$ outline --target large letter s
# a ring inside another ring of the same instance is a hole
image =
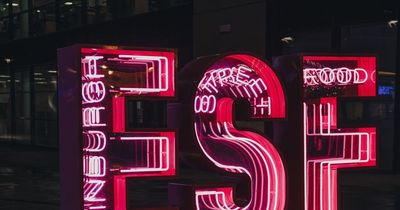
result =
[[[278,152],[269,140],[259,134],[248,131],[242,131],[235,128],[232,115],[232,108],[234,100],[242,98],[250,102],[252,118],[285,118],[285,99],[281,84],[274,72],[266,63],[252,56],[244,54],[235,54],[226,56],[219,60],[208,68],[198,86],[194,100],[195,120],[194,125],[197,140],[204,154],[218,167],[233,173],[243,173],[250,177],[251,200],[243,207],[236,205],[233,199],[233,190],[229,187],[196,189],[196,206],[198,210],[213,209],[261,209],[271,210],[284,209],[285,203],[285,170],[280,156]]]

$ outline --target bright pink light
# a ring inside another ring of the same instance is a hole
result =
[[[91,81],[89,82],[84,82],[82,88],[82,97],[84,102],[87,103],[97,103],[103,101],[104,98],[106,94],[105,89],[104,83],[100,81],[94,81],[96,82]]]
[[[100,156],[84,156],[83,161],[83,165],[84,175],[88,177],[104,177],[106,174],[106,161],[104,157]]]
[[[106,181],[96,180],[91,179],[93,180],[88,180],[84,182],[84,200],[87,201],[88,201],[87,206],[96,205],[91,203],[93,202],[102,202],[107,200],[104,197],[98,196],[100,191],[103,189],[105,182]]]
[[[100,75],[97,69],[98,65],[97,64],[97,60],[102,59],[103,59],[103,56],[84,56],[86,57],[82,59],[82,68],[83,76],[91,79],[96,78],[101,78],[105,76],[101,74]]]
[[[328,85],[332,86],[343,87],[336,92],[338,97],[376,96],[376,87],[372,77],[368,77],[375,71],[375,58],[369,57],[334,57],[318,56],[314,57],[306,56],[304,59],[305,65],[317,66],[335,64],[345,64],[351,66],[351,68],[344,67],[333,69],[327,67],[315,69],[316,68],[305,68],[303,72],[304,74],[304,84],[310,88],[307,93],[312,93],[312,98],[306,95],[303,107],[304,121],[304,146],[305,154],[304,159],[305,163],[304,167],[305,175],[305,209],[310,210],[335,210],[338,208],[337,199],[337,169],[342,168],[373,166],[376,164],[376,128],[337,128],[337,97],[329,97],[314,86],[317,86],[322,89],[327,87]],[[317,94],[322,98],[314,99]]]
[[[84,132],[84,145],[83,149],[84,151],[93,152],[100,152],[104,150],[105,149],[107,140],[105,135],[104,132],[100,131],[87,131],[89,132]]]
[[[129,95],[131,97],[144,95],[156,98],[161,97],[171,97],[175,95],[174,78],[175,56],[173,52],[95,49],[84,48],[80,50],[84,55],[82,59],[82,109],[83,151],[83,185],[84,209],[111,209],[126,210],[126,178],[133,177],[154,177],[175,175],[176,168],[175,163],[175,132],[143,131],[127,132],[125,128],[125,96]],[[115,163],[112,157],[124,151],[114,151],[110,145],[124,144],[126,148],[132,147],[137,148],[136,152],[132,150],[128,150],[132,158],[131,163]],[[133,158],[144,154],[145,157]],[[103,71],[109,74],[104,76]],[[145,83],[141,81],[144,76]],[[137,84],[132,82],[140,80]],[[119,78],[115,79],[112,74]],[[118,72],[122,75],[118,77]]]
[[[202,112],[205,113],[212,113],[215,111],[216,107],[217,101],[214,95],[209,95],[211,96],[204,95],[206,96],[196,96],[195,99],[194,109],[196,113]]]
[[[91,127],[102,126],[106,126],[106,124],[104,123],[102,123],[101,116],[101,111],[105,110],[105,107],[86,107],[88,108],[84,108],[82,112],[83,120],[82,118],[83,126],[86,127]]]
[[[251,182],[251,199],[246,206],[242,207],[235,205],[233,197],[233,190],[229,188],[212,188],[196,189],[196,208],[200,210],[213,209],[267,209],[271,210],[284,209],[285,203],[285,171],[279,154],[272,144],[264,137],[256,133],[238,130],[233,126],[232,115],[232,107],[235,99],[243,98],[248,100],[251,105],[253,118],[285,118],[285,101],[281,84],[272,69],[265,63],[258,59],[248,55],[232,55],[223,58],[211,66],[205,73],[198,86],[194,102],[195,118],[196,120],[194,124],[196,137],[203,152],[216,166],[232,173],[243,173],[249,175]]]

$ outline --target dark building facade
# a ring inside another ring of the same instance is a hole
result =
[[[378,96],[376,100],[359,100],[340,105],[346,107],[338,115],[340,121],[351,123],[368,122],[377,126],[377,168],[362,171],[372,172],[400,172],[400,92],[396,85],[400,84],[400,3],[394,0],[374,1],[352,1],[340,0],[334,1],[256,0],[5,0],[0,0],[0,148],[3,144],[14,147],[47,148],[56,153],[59,148],[58,129],[58,105],[64,101],[57,100],[58,71],[57,66],[57,49],[79,43],[101,45],[117,45],[150,48],[176,48],[178,53],[178,74],[188,62],[198,57],[229,52],[249,52],[267,60],[274,66],[277,57],[302,53],[317,55],[372,55],[377,57],[376,79],[378,88]],[[341,202],[345,209],[366,209],[373,200],[361,204],[353,200],[366,195],[358,192],[347,191]],[[244,127],[250,127],[269,135],[273,135],[272,122],[241,122]],[[189,165],[192,160],[189,153],[180,154],[183,171],[191,167],[196,168],[194,172],[180,174],[180,178],[192,179],[198,168]],[[343,176],[340,182],[348,186],[350,182],[358,187],[359,182],[369,182],[368,177],[359,181]],[[192,147],[196,142],[186,142],[180,138],[180,146]],[[166,104],[153,103],[148,110],[162,107]],[[382,205],[386,205],[387,201],[378,196]],[[181,111],[168,107],[172,113]],[[132,102],[134,110],[140,106]],[[147,181],[136,186],[147,186]],[[140,195],[131,197],[140,201]],[[186,93],[182,87],[178,92]],[[399,197],[389,197],[394,201]],[[376,188],[367,190],[376,192]],[[377,197],[372,192],[370,197]]]
[[[380,166],[385,169],[392,169],[394,156],[398,151],[394,137],[394,117],[395,73],[399,66],[398,31],[398,5],[394,2],[388,1],[377,4],[363,5],[362,10],[359,3],[350,4],[340,1],[330,2],[325,5],[316,1],[300,4],[295,1],[254,0],[228,1],[167,1],[147,0],[125,1],[92,1],[88,0],[72,1],[43,1],[23,0],[17,1],[5,0],[0,2],[0,55],[1,59],[0,72],[0,136],[2,141],[43,146],[57,147],[57,102],[55,98],[57,86],[56,49],[77,43],[127,45],[146,47],[162,47],[177,48],[179,53],[179,64],[182,66],[194,57],[230,51],[248,51],[269,59],[275,56],[298,53],[369,54],[378,56],[377,77],[380,103],[366,105],[354,105],[370,111],[368,117],[375,120],[385,128],[381,138],[386,140],[380,146],[382,156]]]
[[[5,1],[0,7],[4,10],[13,9],[13,12],[7,12],[1,21],[7,22],[10,27],[2,33],[1,56],[3,58],[1,66],[1,127],[1,139],[8,142],[53,147],[57,147],[57,102],[56,97],[57,87],[57,73],[56,60],[57,48],[63,47],[77,43],[83,43],[136,46],[154,48],[158,47],[177,48],[179,53],[180,64],[187,62],[192,58],[192,7],[189,1],[103,1],[77,1],[46,1],[44,5],[38,7],[32,1],[21,1],[10,6],[10,1]],[[40,33],[36,32],[39,28],[36,15],[45,17],[40,23],[44,28]],[[26,12],[27,16],[24,23],[21,18]],[[25,31],[24,36],[19,34]],[[24,12],[19,11],[26,8]],[[27,4],[27,7],[21,7]]]

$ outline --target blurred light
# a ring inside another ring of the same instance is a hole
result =
[[[389,21],[388,22],[388,26],[391,28],[393,28],[397,26],[398,20],[391,20]]]
[[[65,5],[69,5],[67,6],[72,5],[73,5],[73,2],[68,1],[63,4]]]
[[[20,5],[17,3],[12,3],[11,5],[14,7],[18,7]],[[7,6],[10,4],[8,3],[4,4]]]
[[[50,70],[46,72],[50,73],[57,73],[57,71],[53,70]]]
[[[6,58],[3,60],[7,63],[11,63],[12,61],[12,59],[10,58]]]
[[[287,36],[289,37],[283,37],[281,40],[281,41],[287,43],[285,44],[289,44],[289,43],[294,41],[295,39],[293,37]]]
[[[104,65],[99,66],[103,69],[107,69],[108,67],[105,65]]]
[[[0,75],[0,78],[9,78],[11,76],[7,75]]]
[[[107,74],[112,75],[114,72],[110,70],[110,71],[107,72],[109,73]]]
[[[47,80],[45,78],[37,77],[33,78],[38,81],[40,81]]]
[[[37,72],[35,72],[34,75],[43,75],[43,73]]]
[[[42,12],[40,10],[36,10],[37,14],[38,13]]]
[[[378,75],[394,76],[397,74],[394,72],[382,71],[378,71]]]

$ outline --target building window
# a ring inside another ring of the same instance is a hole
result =
[[[29,16],[27,11],[19,13],[13,15],[12,19],[13,25],[13,35],[14,39],[26,38],[29,34],[29,20],[28,18]]]
[[[57,72],[54,65],[48,65],[34,66],[34,106],[34,135],[35,143],[39,145],[52,146],[57,146],[58,142],[57,113]]]
[[[11,134],[12,134],[11,130],[11,115],[12,111],[11,110],[12,104],[10,94],[11,83],[11,79],[8,68],[7,66],[0,66],[0,141],[9,140],[10,140]]]
[[[82,23],[82,5],[81,1],[65,0],[61,0],[59,6],[60,13],[60,17],[59,28],[62,29],[66,29],[76,27],[81,25]]]
[[[36,7],[33,9],[32,14],[32,34],[35,36],[43,34],[55,32],[56,30],[56,21],[55,6],[54,2],[51,2],[47,4],[35,4]]]
[[[15,122],[15,137],[14,135],[15,142],[29,144],[31,141],[31,112],[30,77],[30,72],[29,67],[17,67],[13,69],[15,73],[14,72],[15,81],[14,79],[15,85],[15,92],[14,90],[15,98],[15,113],[16,117]]]

